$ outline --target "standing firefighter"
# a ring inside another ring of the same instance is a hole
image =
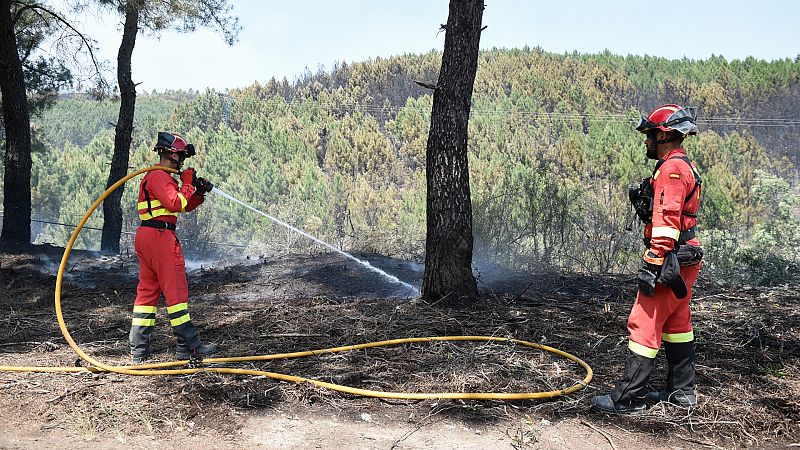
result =
[[[701,192],[701,179],[682,146],[685,137],[697,133],[694,108],[683,108],[671,103],[657,108],[647,117],[642,118],[636,130],[646,135],[647,158],[658,160],[652,176],[644,180],[641,185],[630,189],[629,194],[638,215],[645,224],[644,240],[647,247],[639,266],[638,277],[639,290],[628,321],[629,341],[629,353],[622,378],[609,395],[597,396],[592,399],[592,407],[607,413],[628,414],[643,411],[646,407],[645,400],[664,401],[690,408],[696,405],[695,382],[695,345],[689,304],[693,286],[700,272],[702,252],[697,236],[697,214]],[[663,341],[668,367],[665,391],[646,392],[654,361]]]
[[[168,171],[152,170],[145,175],[140,186],[137,208],[141,222],[136,232],[135,243],[140,272],[130,334],[131,356],[135,364],[141,363],[149,357],[151,350],[149,339],[153,330],[159,297],[163,294],[166,301],[167,311],[177,343],[176,357],[182,360],[202,357],[215,353],[216,345],[205,344],[199,339],[197,329],[191,321],[188,310],[188,290],[183,253],[175,232],[178,213],[191,211],[204,202],[204,195],[214,187],[207,179],[197,177],[194,168],[188,168],[180,174],[181,187]],[[159,132],[155,149],[160,158],[159,166],[180,170],[185,158],[195,155],[195,148],[179,135],[166,132]]]

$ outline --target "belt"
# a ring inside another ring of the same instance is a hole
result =
[[[174,224],[159,220],[150,219],[148,220],[141,221],[140,226],[154,228],[162,230],[166,230],[175,231],[177,226]]]

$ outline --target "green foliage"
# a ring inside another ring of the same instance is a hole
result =
[[[716,277],[743,284],[760,285],[776,285],[800,281],[800,219],[797,212],[800,205],[800,196],[793,192],[786,181],[762,170],[756,170],[750,197],[753,204],[756,225],[750,228],[722,230],[715,229],[705,235],[704,245],[712,257],[707,259],[705,267]]]
[[[754,228],[752,236],[747,245],[738,250],[736,257],[747,270],[741,275],[742,281],[760,285],[773,285],[800,281],[800,222],[797,213],[800,202],[800,196],[792,192],[788,183],[784,180],[762,171],[757,171],[752,196],[759,208],[762,219]]]
[[[88,145],[97,134],[113,130],[118,117],[119,107],[119,100],[111,100],[95,101],[79,96],[63,97],[51,108],[44,112],[39,120],[35,120],[35,127],[44,142],[54,147],[58,148],[68,143],[81,147]],[[163,122],[168,118],[176,107],[178,103],[166,95],[160,96],[152,96],[145,94],[137,97],[136,109],[134,121],[134,128],[138,133],[144,126],[150,131],[157,129],[156,124],[163,126]]]
[[[133,4],[138,8],[139,26],[143,32],[157,34],[165,30],[169,30],[187,33],[194,32],[197,27],[207,27],[215,29],[221,33],[226,43],[230,45],[236,42],[240,28],[238,18],[231,15],[233,7],[227,0],[172,0],[168,2],[132,2],[112,0],[99,0],[99,4],[117,12],[124,17],[126,13],[126,8]],[[78,5],[79,9],[86,5]]]
[[[794,169],[783,157],[797,152],[796,140],[781,127],[760,128],[737,125],[724,117],[758,114],[767,103],[776,107],[776,115],[796,107],[800,83],[800,61],[727,61],[719,57],[698,61],[612,55],[552,54],[528,48],[482,52],[472,105],[468,145],[476,254],[515,266],[554,266],[590,272],[628,271],[641,253],[641,231],[627,202],[627,186],[649,175],[653,164],[645,158],[643,137],[632,129],[641,112],[667,100],[700,105],[705,118],[720,118],[703,123],[702,133],[686,141],[689,154],[697,163],[704,182],[699,234],[707,253],[706,273],[742,282],[773,283],[785,280],[774,276],[779,267],[796,267],[798,246],[797,199],[784,180]],[[330,72],[308,73],[294,83],[271,80],[225,93],[154,93],[138,97],[131,167],[143,167],[156,162],[152,147],[157,130],[167,129],[182,133],[198,147],[198,155],[187,162],[223,191],[341,248],[420,259],[425,252],[425,156],[432,101],[431,92],[409,80],[436,81],[440,54],[432,52],[335,66]],[[113,136],[107,122],[115,119],[116,103],[63,98],[37,122],[45,149],[34,161],[34,216],[74,223],[105,185]],[[187,249],[205,253],[225,249],[207,242],[228,242],[248,246],[247,252],[271,253],[312,250],[317,245],[213,193],[202,207],[179,222]],[[137,183],[131,182],[123,195],[126,229],[132,230],[136,222],[134,207]],[[45,227],[39,238],[63,244],[64,232]],[[99,238],[87,232],[81,245],[94,248]],[[753,278],[732,277],[746,263]]]
[[[31,6],[21,2],[11,2],[12,14],[15,19],[14,28],[18,52],[23,66],[23,71],[29,110],[30,115],[35,116],[52,106],[60,89],[67,88],[72,85],[72,74],[66,65],[64,56],[58,53],[56,57],[42,53],[48,39],[60,32],[61,24],[55,21],[34,6],[42,6],[37,2],[31,2]]]

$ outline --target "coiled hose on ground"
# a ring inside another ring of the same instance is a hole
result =
[[[179,171],[161,166],[150,166],[136,171],[126,176],[108,188],[91,206],[74,230],[63,254],[56,279],[55,294],[55,311],[60,328],[67,343],[90,367],[0,366],[0,371],[33,372],[111,372],[123,374],[143,376],[172,375],[187,375],[202,372],[207,372],[242,375],[265,376],[278,380],[298,383],[307,382],[324,388],[361,396],[398,399],[470,399],[493,400],[518,400],[539,399],[571,394],[587,386],[594,374],[590,366],[579,358],[555,348],[518,339],[488,336],[441,336],[405,338],[323,349],[278,354],[232,357],[207,358],[203,360],[202,364],[235,363],[249,361],[261,361],[321,355],[369,348],[402,344],[438,341],[485,341],[508,342],[557,354],[577,363],[586,371],[586,376],[576,384],[564,389],[541,392],[507,393],[495,392],[443,392],[423,393],[389,392],[364,389],[347,386],[291,375],[257,370],[207,366],[175,369],[166,369],[170,367],[186,366],[189,361],[177,361],[127,366],[110,366],[99,361],[84,352],[72,338],[64,321],[61,304],[61,294],[64,272],[73,246],[81,230],[91,215],[107,196],[130,179],[152,170],[164,170],[174,173]]]

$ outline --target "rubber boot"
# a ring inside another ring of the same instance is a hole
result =
[[[182,360],[201,359],[217,352],[216,345],[209,343],[204,343],[199,339],[197,329],[190,320],[179,325],[173,327],[173,331],[176,337],[176,358]]]
[[[616,385],[610,394],[594,397],[591,402],[591,406],[603,412],[614,414],[634,414],[643,412],[646,408],[644,400],[646,389],[654,364],[654,359],[634,353],[630,353],[627,359],[622,379]]]
[[[133,364],[140,364],[147,360],[151,354],[150,337],[153,331],[154,326],[142,326],[132,325],[129,336],[130,350]]]
[[[665,390],[657,392],[648,393],[647,399],[671,403],[686,408],[696,407],[697,401],[695,390],[695,341],[681,343],[663,342],[667,359],[667,381]]]
[[[155,320],[157,309],[155,306],[141,305],[134,305],[132,316],[132,326],[129,334],[130,352],[133,364],[140,364],[147,360],[151,354],[150,339],[155,324]]]

